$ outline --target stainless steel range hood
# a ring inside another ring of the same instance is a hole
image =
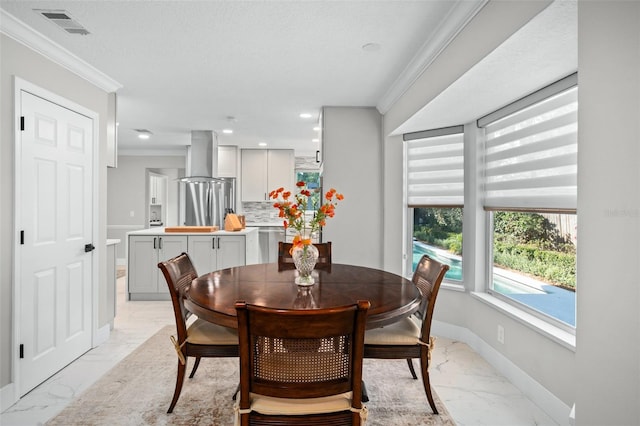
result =
[[[184,186],[185,213],[184,224],[190,226],[219,226],[222,230],[224,223],[224,218],[227,213],[235,211],[235,178],[218,178],[218,150],[217,135],[212,131],[191,131],[191,145],[187,151],[186,177],[178,179]]]
[[[191,132],[191,145],[187,147],[187,176],[178,180],[182,182],[209,182],[217,180],[218,169],[218,145],[217,134],[209,130],[195,130]]]

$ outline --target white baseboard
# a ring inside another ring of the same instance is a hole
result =
[[[96,347],[100,345],[108,340],[110,336],[111,326],[110,324],[107,324],[97,330],[95,338],[93,342],[93,347]]]
[[[117,258],[116,261],[116,265],[119,266],[127,266],[127,259],[125,258]]]
[[[16,403],[18,399],[16,394],[15,383],[10,383],[0,388],[0,412],[3,412]]]
[[[0,412],[3,412],[16,403],[19,399],[16,394],[15,383],[9,383],[0,389]],[[93,341],[93,347],[97,347],[108,340],[110,336],[111,324],[106,324],[106,325],[98,329],[96,333],[95,337]]]
[[[558,424],[567,426],[571,424],[570,415],[572,409],[530,376],[522,370],[506,357],[466,328],[457,326],[434,320],[432,324],[432,334],[438,335],[466,343],[512,383],[518,389]]]

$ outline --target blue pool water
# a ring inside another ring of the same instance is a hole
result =
[[[576,323],[575,318],[575,292],[540,282],[534,287],[510,278],[494,273],[493,284],[493,290],[507,297],[574,327]],[[414,271],[422,255],[426,254],[442,263],[448,264],[450,268],[444,278],[451,280],[462,281],[462,258],[446,251],[430,246],[418,241],[413,241],[413,269]]]
[[[452,254],[448,252],[425,244],[419,241],[413,241],[413,262],[412,271],[414,271],[423,254],[426,254],[433,259],[441,263],[448,264],[450,267],[449,271],[446,273],[445,278],[451,280],[462,281],[462,259],[458,256]]]

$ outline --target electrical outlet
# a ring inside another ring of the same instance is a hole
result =
[[[499,343],[504,344],[505,335],[504,331],[504,327],[500,325],[498,325],[497,334],[497,339]]]
[[[130,213],[129,211],[130,217],[134,217],[135,215],[135,211],[131,210]]]

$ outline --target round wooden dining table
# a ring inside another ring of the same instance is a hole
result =
[[[207,321],[228,327],[237,328],[235,302],[240,301],[266,307],[280,309],[310,309],[335,307],[353,304],[360,300],[367,300],[371,303],[367,318],[367,329],[382,327],[409,316],[418,309],[421,301],[421,294],[412,281],[398,275],[380,270],[359,266],[340,264],[332,264],[329,270],[319,269],[314,271],[315,284],[306,288],[295,285],[296,269],[279,271],[277,263],[240,266],[216,271],[197,277],[185,290],[185,305],[188,310]]]

